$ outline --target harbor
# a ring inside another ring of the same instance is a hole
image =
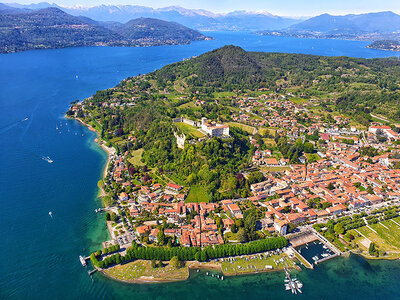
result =
[[[300,246],[296,249],[299,254],[306,260],[311,264],[317,265],[318,264],[322,262],[337,256],[337,254],[333,251],[326,245],[319,240],[315,240],[315,241]]]

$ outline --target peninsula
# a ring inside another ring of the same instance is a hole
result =
[[[210,39],[199,32],[174,22],[169,22],[151,18],[140,18],[132,20],[124,24],[116,22],[98,22],[85,17],[76,17],[68,14],[57,8],[47,8],[35,11],[28,11],[19,10],[15,11],[5,10],[0,15],[0,53],[8,53],[28,50],[88,46],[121,46],[140,47],[166,45],[187,44],[194,41]]]
[[[376,41],[367,46],[367,48],[383,50],[392,51],[400,51],[400,43],[399,41],[391,40],[378,40],[380,41]]]
[[[400,170],[400,129],[394,122],[399,120],[400,63],[394,59],[362,59],[289,54],[247,52],[236,46],[226,46],[192,59],[169,65],[155,72],[125,79],[116,87],[102,91],[81,102],[73,102],[67,114],[93,127],[99,134],[99,142],[115,149],[99,186],[103,191],[104,213],[111,239],[103,242],[103,248],[91,254],[90,259],[94,266],[112,278],[129,282],[157,282],[183,280],[189,276],[188,268],[205,268],[218,270],[218,277],[296,268],[296,262],[309,268],[329,258],[352,252],[375,258],[400,258],[400,252]],[[328,250],[310,261],[302,256],[300,245],[317,242]],[[373,117],[371,113],[393,122],[389,124]]]

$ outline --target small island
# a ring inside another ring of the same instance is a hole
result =
[[[375,41],[369,45],[368,44],[367,48],[374,49],[392,51],[400,51],[400,43],[399,41],[391,40],[378,40],[380,41]]]
[[[400,128],[381,121],[390,118],[398,121],[399,78],[394,75],[400,68],[393,59],[375,60],[290,54],[247,52],[236,46],[226,46],[197,57],[170,65],[151,73],[125,79],[113,88],[101,91],[81,102],[74,101],[66,115],[77,119],[98,132],[98,142],[109,151],[109,159],[104,176],[99,182],[104,208],[99,209],[104,215],[111,238],[103,243],[103,247],[89,256],[92,264],[110,278],[133,283],[164,282],[188,279],[191,270],[207,269],[211,276],[230,276],[284,270],[288,277],[291,269],[299,269],[299,265],[309,268],[339,255],[360,254],[369,258],[395,259],[400,257],[399,229],[400,221]],[[384,89],[386,94],[384,110],[371,104]],[[318,249],[318,255],[307,257],[308,246]],[[393,85],[373,85],[374,79]]]

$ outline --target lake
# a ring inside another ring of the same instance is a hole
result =
[[[399,54],[365,48],[368,42],[353,41],[300,39],[281,37],[264,37],[242,32],[206,32],[216,40],[197,42],[190,45],[135,48],[90,47],[31,51],[20,53],[0,55],[0,232],[1,247],[0,298],[26,299],[47,298],[62,299],[66,298],[89,299],[129,297],[139,299],[219,299],[223,298],[240,299],[279,299],[286,298],[352,299],[356,298],[371,299],[399,298],[400,262],[368,261],[359,257],[339,258],[326,262],[312,271],[305,270],[297,275],[304,284],[303,295],[293,296],[285,291],[283,283],[284,273],[275,273],[227,278],[223,282],[196,272],[188,281],[170,284],[150,285],[128,285],[106,279],[100,274],[95,274],[93,282],[79,263],[78,256],[101,247],[101,242],[108,238],[103,217],[93,213],[101,204],[97,198],[97,182],[100,178],[107,156],[94,142],[95,134],[73,120],[66,120],[63,116],[71,101],[84,99],[101,89],[110,88],[126,77],[149,72],[171,63],[229,44],[240,46],[250,51],[302,53],[333,56],[340,55],[370,58],[392,56]],[[54,162],[50,164],[42,158],[49,156]]]

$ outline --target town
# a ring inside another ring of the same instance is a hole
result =
[[[376,231],[372,226],[379,225],[389,228],[385,222],[392,219],[394,227],[400,211],[400,126],[378,117],[365,126],[353,118],[337,111],[331,101],[308,96],[287,90],[274,91],[264,88],[215,92],[211,95],[203,96],[198,92],[185,93],[183,87],[157,88],[151,74],[125,79],[119,86],[97,94],[81,102],[74,102],[68,114],[93,127],[99,134],[98,140],[109,153],[109,161],[104,179],[99,181],[105,207],[104,211],[111,239],[103,243],[104,250],[117,244],[124,255],[132,247],[183,247],[199,249],[219,249],[225,245],[245,245],[250,242],[285,237],[289,242],[289,257],[298,259],[307,268],[322,260],[314,257],[314,262],[302,258],[296,247],[318,240],[335,255],[354,252],[367,256],[397,257],[399,244],[391,248],[364,233],[363,227]],[[225,257],[214,254],[208,257]]]

